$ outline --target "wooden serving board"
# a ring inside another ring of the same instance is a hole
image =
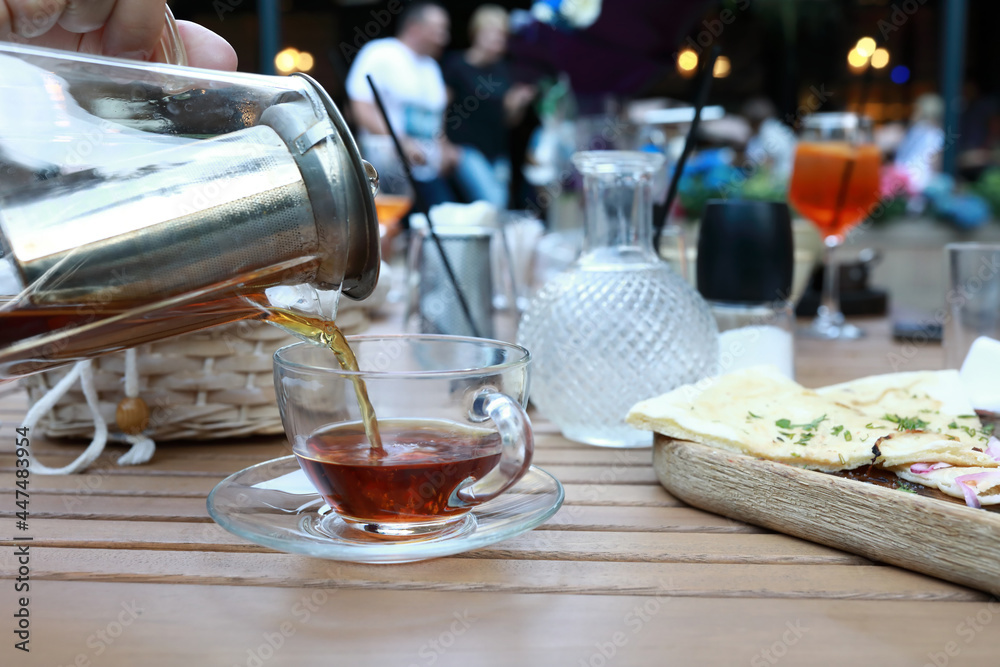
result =
[[[692,506],[852,553],[1000,595],[1000,514],[939,499],[926,497],[832,475],[794,467],[655,434],[653,462],[658,480],[669,492]]]

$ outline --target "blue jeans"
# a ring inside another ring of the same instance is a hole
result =
[[[465,197],[471,201],[487,201],[501,210],[506,209],[508,201],[508,187],[510,175],[510,164],[509,159],[502,157],[490,161],[477,149],[463,144],[461,148],[461,155],[453,178]]]

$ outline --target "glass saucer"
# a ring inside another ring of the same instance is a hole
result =
[[[302,472],[294,456],[286,456],[249,467],[226,478],[213,489],[207,500],[208,511],[213,519],[226,530],[252,542],[281,551],[335,560],[371,563],[403,563],[451,555],[479,548],[526,532],[543,523],[557,511],[564,499],[563,487],[551,474],[533,466],[515,486],[500,496],[475,508],[454,528],[444,533],[424,538],[387,540],[383,538],[359,539],[357,530],[343,531],[339,525],[342,521],[333,514]]]

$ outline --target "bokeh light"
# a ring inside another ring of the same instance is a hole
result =
[[[856,44],[855,49],[862,57],[867,58],[873,55],[876,50],[876,41],[871,37],[866,36],[859,39]]]
[[[868,57],[864,55],[856,48],[848,52],[848,64],[855,69],[861,69],[865,68],[868,62]]]
[[[717,59],[713,68],[713,76],[716,78],[724,78],[730,75],[731,69],[731,62],[729,58],[725,56],[719,56]]]
[[[909,68],[903,65],[898,65],[892,69],[890,76],[892,81],[897,84],[903,84],[910,80],[910,72]]]
[[[677,63],[678,70],[683,74],[690,74],[694,72],[698,65],[698,56],[692,49],[684,49],[678,54]]]
[[[301,72],[308,72],[314,67],[314,58],[310,52],[299,52],[296,57],[295,65],[297,70]]]
[[[876,69],[881,69],[888,65],[890,58],[889,52],[883,48],[877,48],[871,56],[871,66]]]
[[[288,47],[277,54],[274,61],[276,70],[281,74],[287,75],[294,71],[296,67],[296,60],[298,55],[298,51],[292,47]]]
[[[301,52],[293,47],[287,47],[278,53],[275,57],[275,67],[279,74],[286,75],[296,72],[308,72],[313,68],[315,61],[311,53],[307,52]]]

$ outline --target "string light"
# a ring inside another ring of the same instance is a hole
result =
[[[724,78],[728,77],[731,71],[731,62],[728,57],[720,55],[717,59],[713,68],[713,76],[716,78]]]
[[[881,69],[888,65],[890,59],[889,52],[883,48],[877,48],[871,56],[871,66],[876,69]]]
[[[847,59],[849,65],[853,68],[859,70],[864,69],[868,63],[868,57],[864,55],[856,48],[849,51]]]
[[[677,66],[682,75],[690,75],[698,68],[698,55],[692,49],[684,49],[678,54],[677,61]]]
[[[865,70],[870,65],[875,69],[884,69],[889,63],[890,59],[890,55],[887,49],[880,47],[876,48],[874,39],[868,37],[862,37],[857,43],[848,53],[847,59],[850,67],[855,73],[859,73]]]
[[[314,57],[308,52],[299,52],[296,58],[296,69],[301,72],[308,72],[314,67]]]
[[[279,52],[275,57],[274,61],[275,67],[280,74],[289,74],[294,71],[295,67],[297,51],[296,49],[289,47]]]
[[[854,49],[864,58],[870,58],[876,50],[876,41],[871,37],[866,36],[859,39]]]
[[[303,51],[301,52],[293,47],[287,47],[278,53],[275,57],[275,68],[281,74],[286,75],[296,72],[307,72],[311,70],[315,63],[314,58],[311,53]]]

